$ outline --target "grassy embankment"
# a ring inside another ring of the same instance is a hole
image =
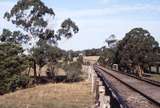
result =
[[[160,81],[160,74],[150,74],[150,75],[149,79],[157,81]]]
[[[91,85],[89,82],[85,81],[83,81],[83,82],[67,84],[62,83],[56,84],[49,84],[37,86],[33,88],[30,88],[25,90],[21,90],[14,93],[7,94],[3,96],[0,96],[0,108],[90,108],[93,102],[93,98],[91,94]]]

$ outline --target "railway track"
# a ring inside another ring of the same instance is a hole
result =
[[[160,86],[157,84],[153,84],[148,81],[143,80],[126,75],[116,72],[106,69],[102,67],[96,66],[94,66],[95,71],[97,72],[98,76],[100,76],[104,83],[109,89],[114,89],[112,90],[116,96],[119,103],[120,104],[121,104],[120,108],[128,108],[126,107],[133,108],[160,108]],[[111,85],[110,88],[107,84]],[[127,105],[124,104],[126,103]]]
[[[160,88],[160,81],[157,81],[153,80],[143,77],[141,77],[141,78],[135,75],[130,74],[125,72],[113,70],[113,71],[124,74],[131,77],[135,78],[139,80],[141,80],[154,85],[157,86],[159,86]],[[104,67],[100,68],[103,69],[103,68]]]

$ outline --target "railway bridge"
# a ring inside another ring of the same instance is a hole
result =
[[[111,108],[160,108],[160,82],[155,81],[143,78],[139,78],[132,75],[126,74],[125,74],[122,72],[115,71],[96,65],[93,66],[93,67],[99,78],[100,78],[104,85],[106,90],[106,94],[110,96],[111,97],[111,101],[110,102]]]

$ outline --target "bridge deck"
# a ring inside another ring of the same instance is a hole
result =
[[[115,76],[119,79],[121,79],[121,80],[142,92],[149,97],[150,97],[155,100],[159,102],[160,102],[160,87],[158,87],[140,80],[127,76],[123,74],[112,71],[112,70],[102,68],[105,70],[100,72],[105,76],[105,78],[111,82],[113,86],[117,89],[119,93],[124,99],[128,104],[130,107],[139,108],[160,108],[156,106],[144,97],[138,93],[130,89],[115,78],[109,75],[110,74],[114,75]],[[104,71],[107,71],[107,73],[106,72]],[[109,73],[109,74],[106,74],[108,73]]]

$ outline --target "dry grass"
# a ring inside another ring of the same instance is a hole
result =
[[[38,71],[39,67],[38,64],[36,70],[38,75],[39,74],[42,76],[47,76],[47,74],[46,74],[48,66],[46,65],[42,67],[41,73],[39,73],[39,69]],[[57,76],[60,75],[66,75],[65,71],[61,68],[55,68],[55,73]],[[34,76],[34,71],[31,67],[30,74],[28,75],[33,76]],[[25,71],[28,72],[28,69]]]
[[[160,81],[160,74],[149,74],[152,76],[148,79],[157,80],[155,81]]]
[[[69,84],[62,84],[64,83],[56,84],[50,84],[37,86],[37,87],[24,90],[18,91],[14,93],[7,94],[3,96],[0,97],[0,108],[90,108],[93,101],[92,100],[93,98],[90,91],[91,87],[89,82],[85,81],[82,82]]]
[[[84,56],[83,58],[85,63],[86,61],[90,62],[92,64],[94,64],[98,61],[99,57],[100,56]]]

